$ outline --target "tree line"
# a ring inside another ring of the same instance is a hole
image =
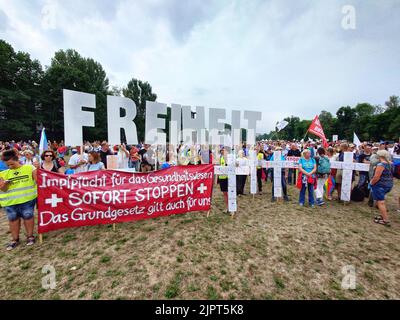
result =
[[[56,51],[49,66],[43,67],[38,60],[33,60],[28,53],[15,51],[12,46],[5,41],[0,39],[0,140],[12,140],[29,139],[38,140],[42,127],[46,128],[47,137],[52,140],[60,140],[64,138],[63,104],[63,97],[62,88],[96,94],[95,128],[83,128],[84,139],[92,141],[107,139],[107,122],[106,105],[107,95],[122,95],[133,100],[137,107],[137,116],[135,120],[139,140],[144,141],[145,113],[146,101],[156,101],[157,95],[153,93],[151,85],[147,82],[132,78],[124,88],[110,87],[106,72],[100,63],[90,58],[83,57],[76,51],[71,49]],[[332,140],[332,135],[337,134],[341,140],[345,139],[351,140],[355,131],[361,140],[398,140],[400,135],[400,104],[398,96],[391,96],[384,106],[378,106],[367,103],[359,103],[355,107],[343,106],[337,111],[335,116],[326,111],[322,111],[319,116],[327,138]],[[258,140],[276,138],[290,140],[303,138],[312,120],[302,120],[298,117],[292,116],[284,119],[290,123],[278,133],[274,131],[258,136]],[[229,130],[229,124],[224,127]],[[169,109],[167,119],[170,113]]]
[[[44,68],[38,60],[33,60],[28,53],[15,51],[11,45],[0,39],[0,140],[15,140],[26,139],[38,140],[41,129],[45,126],[47,137],[51,140],[64,140],[63,99],[62,88],[96,94],[95,128],[84,128],[84,138],[91,141],[107,139],[107,120],[106,105],[107,95],[122,95],[133,100],[137,107],[137,116],[135,120],[139,140],[143,141],[144,137],[145,115],[145,107],[146,101],[155,101],[157,97],[149,83],[132,78],[124,88],[110,87],[106,72],[100,63],[90,58],[83,57],[76,51],[71,49],[56,51],[50,65]]]
[[[352,141],[354,131],[361,141],[386,141],[390,140],[397,141],[400,137],[400,101],[398,96],[391,96],[384,104],[384,106],[365,103],[360,103],[353,107],[349,106],[341,106],[334,117],[329,111],[322,111],[319,115],[319,119],[324,130],[325,135],[327,139],[332,140],[332,135],[338,135],[339,140],[345,140]],[[312,121],[313,120],[300,120],[300,117],[292,116],[284,119],[288,122],[287,126],[279,132],[274,131],[258,136],[258,140],[275,139],[291,140],[295,139],[300,140],[306,137],[306,133]]]

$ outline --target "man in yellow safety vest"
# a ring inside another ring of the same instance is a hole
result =
[[[27,236],[27,245],[30,246],[35,243],[35,237],[33,236],[34,226],[34,209],[36,204],[37,192],[36,180],[37,176],[36,168],[32,165],[21,165],[19,161],[18,152],[13,149],[2,152],[2,161],[5,162],[9,169],[0,172],[0,206],[5,209],[9,222],[12,237],[12,241],[7,245],[7,250],[13,250],[19,243],[19,237],[21,222],[23,218]]]

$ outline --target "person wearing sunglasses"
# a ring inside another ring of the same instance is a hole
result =
[[[56,158],[54,151],[50,150],[47,150],[43,152],[41,156],[42,161],[43,161],[41,165],[41,169],[48,171],[59,173],[63,173],[63,171],[59,164],[57,163]]]

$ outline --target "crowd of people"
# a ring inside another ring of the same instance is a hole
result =
[[[353,161],[369,165],[369,172],[361,171],[353,174],[353,187],[351,199],[355,201],[361,201],[368,197],[368,203],[371,207],[376,206],[380,213],[373,220],[380,225],[390,226],[388,213],[385,202],[385,196],[392,190],[395,178],[400,178],[400,143],[390,142],[371,143],[365,142],[358,146],[342,141],[331,143],[326,149],[317,141],[305,141],[259,141],[255,147],[245,145],[232,149],[221,146],[204,151],[200,146],[192,147],[181,145],[176,150],[177,157],[172,157],[166,148],[164,153],[165,157],[161,160],[151,146],[147,144],[128,145],[124,144],[111,146],[105,141],[86,142],[80,147],[67,147],[63,142],[49,141],[44,151],[40,152],[40,146],[34,141],[0,141],[0,206],[4,208],[9,221],[12,240],[7,246],[7,250],[13,250],[19,243],[19,237],[22,219],[26,230],[28,246],[35,244],[33,215],[37,197],[36,184],[37,169],[64,174],[70,174],[109,169],[131,169],[136,172],[148,172],[176,165],[201,164],[205,158],[208,163],[224,166],[228,165],[228,154],[231,153],[235,157],[237,166],[245,166],[249,164],[251,150],[255,150],[257,160],[274,161],[274,151],[281,151],[281,160],[294,159],[298,162],[298,168],[282,169],[281,184],[284,201],[289,201],[287,185],[296,185],[299,189],[299,205],[304,206],[306,202],[306,193],[308,193],[308,203],[310,207],[326,205],[326,201],[340,200],[343,174],[341,169],[330,168],[330,161],[344,161],[344,152],[353,152]],[[274,184],[273,170],[263,167],[260,161],[257,166],[257,181],[258,193],[262,194],[264,185],[270,180],[272,189],[272,202],[278,200],[273,196]],[[225,200],[228,207],[228,175],[218,175],[217,180]],[[236,175],[237,196],[245,195],[247,175]],[[115,156],[117,163],[109,164],[109,156]],[[398,212],[400,212],[400,199]]]
[[[335,169],[330,166],[331,161],[344,161],[344,152],[353,152],[353,162],[369,164],[369,171],[353,172],[351,197],[351,201],[362,201],[367,197],[370,208],[376,206],[379,210],[379,215],[375,216],[374,221],[380,225],[390,226],[388,213],[385,202],[385,196],[392,190],[395,178],[400,179],[400,143],[390,142],[371,143],[365,142],[358,146],[344,141],[338,141],[325,147],[316,141],[301,142],[295,141],[259,141],[256,146],[257,160],[274,161],[274,151],[281,151],[281,160],[291,159],[298,162],[298,168],[292,168],[282,169],[281,184],[284,201],[289,201],[287,185],[295,185],[299,190],[298,204],[304,207],[306,200],[306,192],[308,196],[308,203],[310,207],[326,205],[326,201],[336,200],[342,203],[341,196],[343,173],[343,169]],[[273,169],[268,169],[259,164],[257,168],[257,181],[258,193],[262,194],[264,184],[270,180],[272,189],[272,202],[276,201],[274,194],[274,184]],[[236,165],[242,166],[245,161],[249,161],[250,149],[244,145],[237,153]],[[242,175],[236,175],[237,194],[240,198],[244,193],[247,177]],[[219,186],[225,197],[226,206],[228,202],[227,194],[228,190],[227,175],[218,176]],[[222,147],[219,165],[226,165],[228,152]],[[397,210],[400,214],[400,196]]]

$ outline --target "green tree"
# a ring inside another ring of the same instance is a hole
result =
[[[90,58],[84,58],[75,50],[70,49],[56,52],[51,62],[44,75],[42,88],[44,93],[41,109],[41,119],[48,132],[48,137],[52,139],[64,139],[63,102],[63,94],[62,90],[66,89],[91,93],[96,95],[95,123],[95,128],[84,128],[84,139],[91,140],[102,140],[107,138],[107,124],[106,99],[108,92],[109,81],[101,64]]]
[[[321,111],[320,116],[319,114],[319,119],[324,131],[325,135],[327,139],[332,139],[332,135],[337,133],[335,132],[336,124],[336,120],[330,112],[326,111]]]
[[[19,52],[15,52],[11,45],[0,39],[0,136],[0,140],[12,139],[17,140],[24,138],[37,139],[37,122],[39,101],[43,71],[39,61],[31,59],[29,53]]]
[[[124,96],[131,99],[135,102],[137,109],[137,115],[135,119],[135,123],[137,128],[139,142],[144,141],[145,127],[145,119],[146,105],[146,101],[156,101],[157,95],[153,93],[151,85],[147,82],[143,82],[134,78],[128,82],[127,87],[122,89],[122,92]],[[167,126],[168,129],[168,123]]]
[[[394,96],[390,96],[388,101],[385,102],[385,106],[386,105],[388,109],[396,109],[400,107],[400,103],[399,98],[400,97],[392,95]]]
[[[345,106],[347,107],[342,107],[338,110],[336,114],[337,118],[336,126],[336,130],[339,136],[339,139],[345,139],[349,140],[353,138],[354,127],[354,123],[357,116],[355,110],[349,106]]]
[[[369,123],[371,123],[372,118],[375,110],[374,106],[368,103],[360,103],[362,104],[357,104],[355,108],[354,109],[356,114],[356,118],[353,125],[354,130],[360,139],[365,141],[370,139],[370,134],[368,130],[367,130]]]
[[[278,137],[281,139],[291,140],[296,138],[297,128],[300,122],[300,118],[299,117],[291,116],[283,119],[288,122],[287,126],[278,133]]]

